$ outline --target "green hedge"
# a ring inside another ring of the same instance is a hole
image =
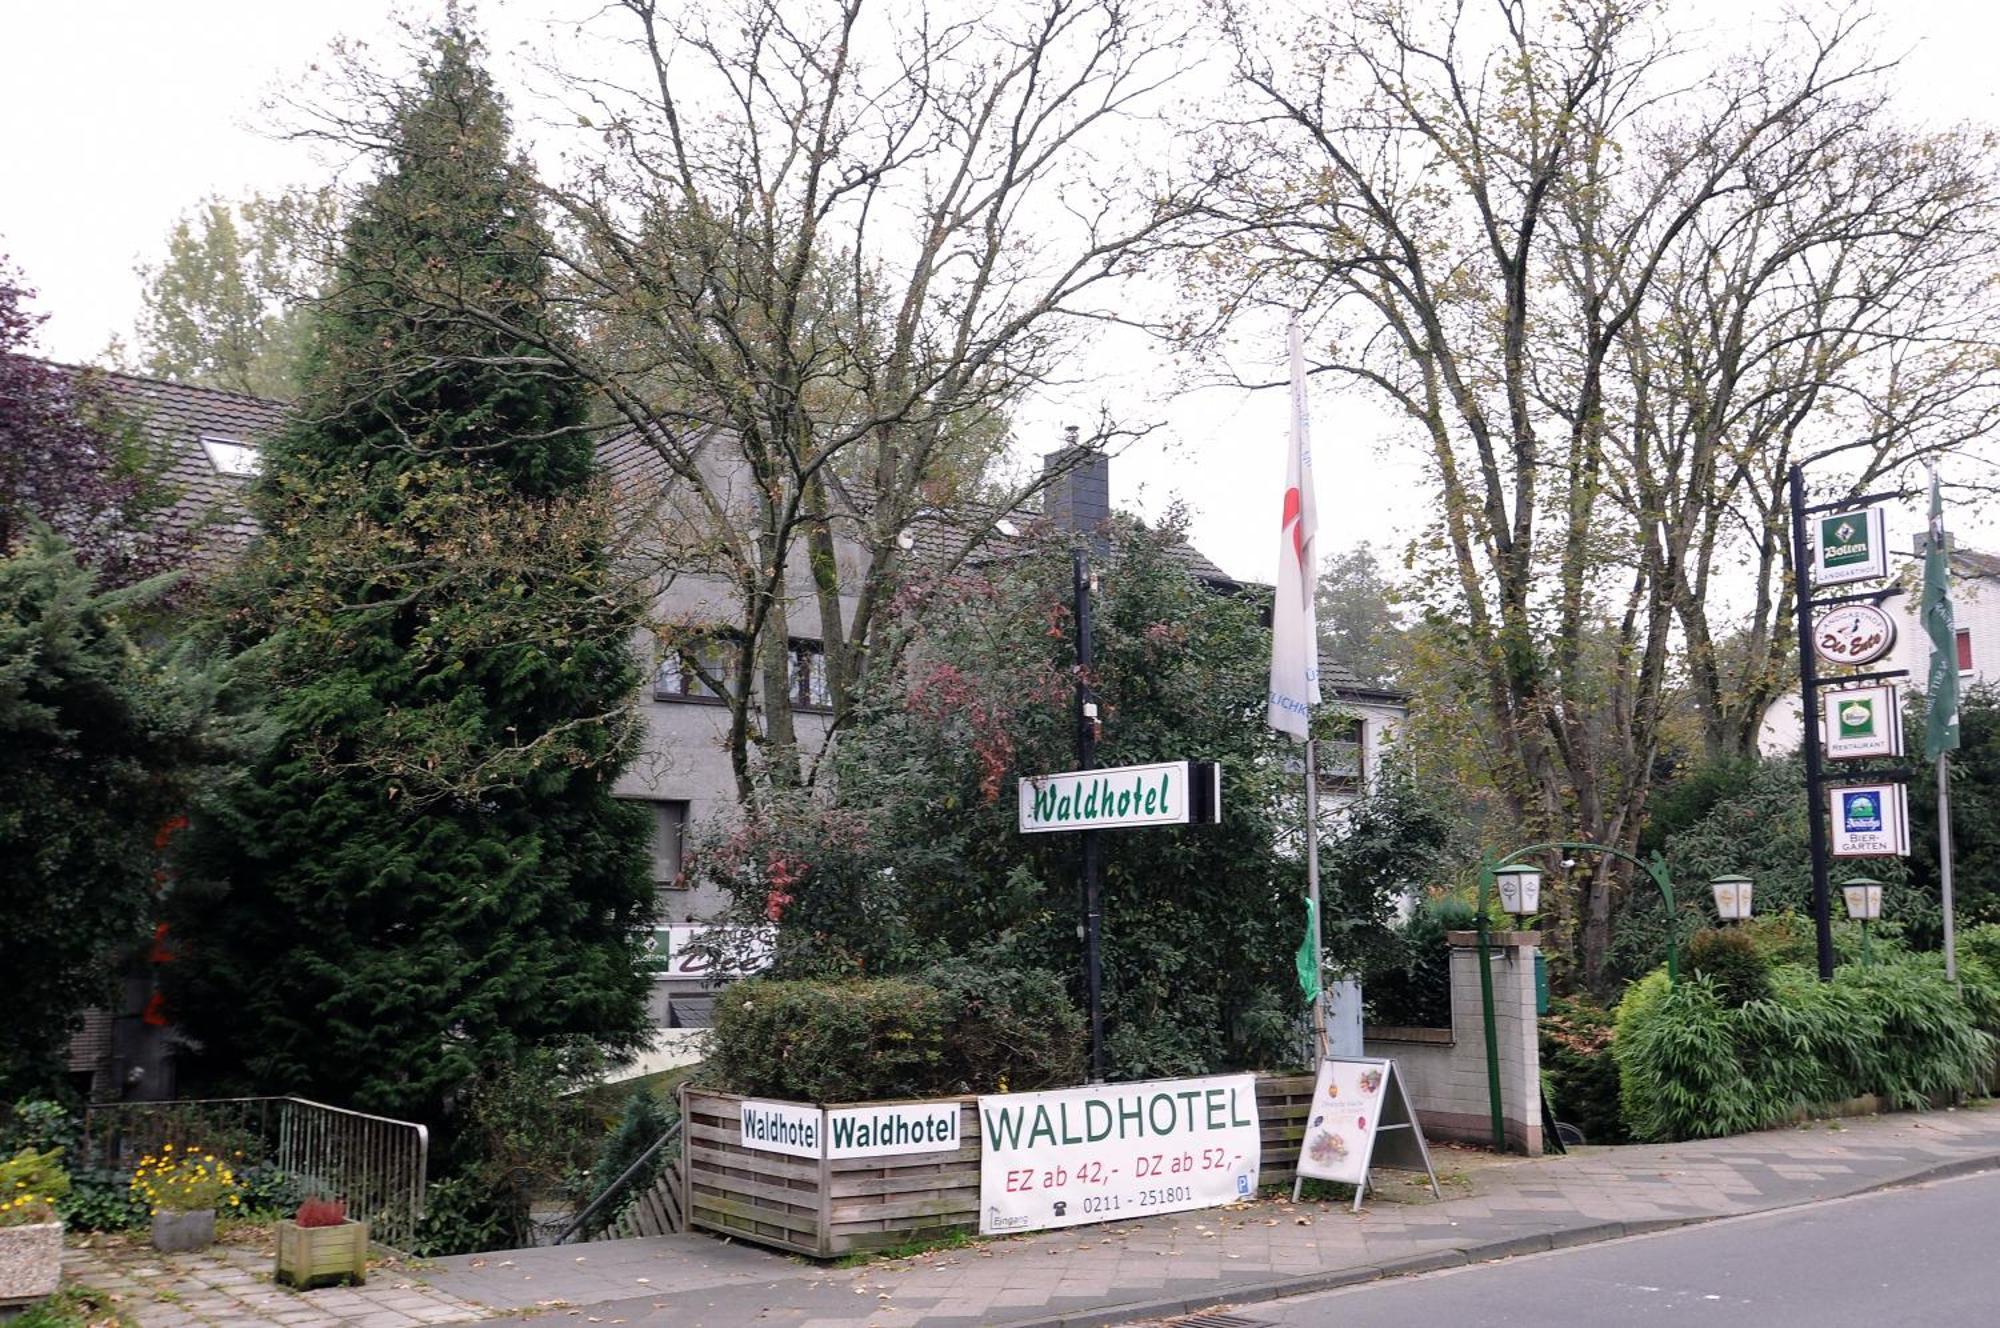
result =
[[[1822,983],[1806,968],[1781,963],[1770,971],[1770,995],[1732,1006],[1711,978],[1692,974],[1670,989],[1659,971],[1632,985],[1619,1005],[1613,1049],[1620,1075],[1620,1103],[1626,1127],[1635,1139],[1656,1140],[1721,1136],[1773,1126],[1801,1111],[1863,1094],[1879,1094],[1897,1109],[1921,1107],[1938,1095],[1973,1092],[1983,1087],[1995,1064],[1995,995],[1971,973],[1963,994],[1945,979],[1938,956],[1924,955],[1838,969],[1832,983]]]
[[[845,1102],[1054,1087],[1081,1082],[1083,1023],[1055,975],[1038,970],[979,968],[960,960],[907,977],[868,980],[802,981],[749,980],[730,987],[718,1001],[705,1076],[720,1087],[741,1093],[810,1102]]]

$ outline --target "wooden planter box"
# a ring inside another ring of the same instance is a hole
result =
[[[36,1302],[54,1293],[60,1282],[63,1226],[59,1221],[0,1228],[0,1309],[12,1309]]]
[[[276,1282],[301,1290],[342,1283],[360,1285],[365,1282],[369,1237],[368,1223],[349,1219],[333,1226],[303,1227],[288,1219],[277,1222]]]
[[[810,1159],[742,1146],[740,1096],[683,1085],[681,1091],[684,1142],[681,1162],[687,1226],[815,1258],[826,1258],[979,1230],[981,1136],[977,1097],[933,1100],[959,1103],[961,1146],[956,1150],[841,1159]],[[1257,1090],[1261,1133],[1260,1187],[1290,1184],[1315,1089],[1312,1076],[1260,1077]],[[889,1103],[827,1105],[832,1106],[883,1106]]]

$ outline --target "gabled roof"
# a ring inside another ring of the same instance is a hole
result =
[[[255,533],[255,526],[243,508],[242,492],[253,476],[219,469],[202,440],[255,448],[281,427],[291,407],[288,403],[247,394],[187,385],[131,374],[80,366],[52,365],[57,373],[102,389],[106,403],[116,414],[117,422],[137,429],[171,462],[163,478],[180,496],[165,519],[172,528],[198,531],[193,541],[199,556],[212,556],[241,549]]]

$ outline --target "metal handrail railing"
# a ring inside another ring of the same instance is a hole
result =
[[[370,1222],[372,1239],[393,1249],[409,1249],[424,1211],[428,1157],[428,1131],[426,1126],[293,1097],[261,1097],[91,1104],[86,1110],[83,1154],[86,1165],[122,1171],[169,1142],[227,1153],[240,1171],[267,1165],[287,1177],[302,1194],[320,1193],[345,1198],[350,1215]]]
[[[607,1185],[556,1235],[552,1243],[559,1245],[567,1242],[579,1232],[587,1230],[590,1222],[610,1201],[664,1149],[668,1148],[679,1140],[682,1130],[682,1123],[677,1119],[661,1138],[650,1146],[616,1178]],[[609,1225],[611,1218],[607,1218],[605,1224]]]

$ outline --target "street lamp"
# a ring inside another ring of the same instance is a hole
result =
[[[1539,895],[1542,873],[1538,867],[1527,864],[1516,864],[1495,869],[1494,878],[1502,910],[1516,916],[1530,915],[1539,911]]]
[[[1750,877],[1739,875],[1722,875],[1712,879],[1711,884],[1718,917],[1725,921],[1743,922],[1752,915],[1753,882]]]
[[[1842,891],[1849,918],[1862,924],[1862,961],[1865,967],[1871,961],[1868,923],[1880,918],[1883,883],[1872,878],[1852,878],[1842,883]]]

